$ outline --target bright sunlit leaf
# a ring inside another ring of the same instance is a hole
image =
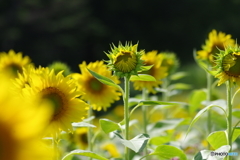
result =
[[[112,121],[108,119],[101,119],[99,120],[101,128],[106,134],[107,134],[116,130],[120,130],[120,126],[115,122]]]
[[[89,157],[99,160],[108,160],[108,159],[101,156],[95,153],[90,151],[77,149],[78,150],[74,150],[69,153],[62,158],[62,160],[72,160],[73,155],[77,155]]]
[[[97,79],[102,83],[110,86],[117,87],[123,94],[123,92],[122,88],[113,81],[110,79],[95,72],[89,69],[87,70]]]
[[[187,160],[187,158],[183,151],[178,148],[174,147],[175,146],[165,145],[161,145],[157,147],[150,155],[157,155],[163,158],[170,159],[176,157],[180,158],[178,159],[181,160]]]
[[[156,80],[153,76],[145,74],[139,74],[137,75],[132,75],[130,78],[130,80],[137,81],[156,81]]]

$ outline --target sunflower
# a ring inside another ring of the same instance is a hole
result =
[[[160,80],[167,76],[167,68],[161,66],[163,59],[158,53],[158,51],[154,50],[149,52],[148,52],[145,54],[143,54],[142,59],[144,60],[144,64],[147,66],[153,65],[153,66],[150,70],[142,72],[138,72],[144,74],[148,74],[154,77],[155,77],[156,81],[133,81],[134,88],[137,90],[142,90],[143,88],[147,88],[148,91],[152,93],[156,93],[156,90],[155,92],[154,88],[159,86],[163,82]]]
[[[1,75],[0,83],[1,85],[0,96],[4,95],[4,99],[0,99],[0,106],[1,110],[0,115],[0,147],[1,145],[0,154],[0,160],[39,160],[46,159],[51,160],[53,155],[53,150],[48,146],[44,143],[41,140],[42,133],[46,126],[49,120],[52,111],[45,107],[36,107],[32,104],[38,105],[34,103],[29,103],[30,99],[22,99],[12,95],[7,88],[2,88],[3,84],[8,87],[12,85],[9,80],[6,81],[7,78],[3,78],[3,75]]]
[[[69,66],[65,63],[58,61],[53,62],[52,64],[48,65],[49,70],[50,69],[54,69],[55,73],[56,74],[61,71],[63,71],[63,75],[66,76],[70,74],[71,72],[71,70]]]
[[[40,68],[40,71],[31,74],[31,79],[29,83],[24,90],[24,95],[32,95],[30,94],[39,95],[41,103],[45,104],[49,104],[53,109],[53,113],[50,121],[48,126],[50,133],[58,135],[62,130],[67,132],[72,131],[72,127],[71,122],[78,122],[84,119],[87,114],[87,112],[89,105],[80,99],[79,96],[84,93],[77,91],[77,85],[75,81],[69,77],[64,77],[60,71],[56,76],[54,70],[50,70],[47,68]]]
[[[108,142],[110,143],[106,143],[101,146],[102,149],[108,152],[108,153],[111,158],[119,158],[121,156],[118,150],[117,149],[116,145],[112,143]]]
[[[108,52],[110,53],[106,53],[110,60],[108,61],[108,65],[111,71],[114,71],[114,74],[120,77],[124,77],[125,76],[129,77],[132,75],[137,75],[143,65],[143,60],[142,62],[141,57],[143,53],[143,51],[138,52],[137,50],[138,44],[133,45],[130,43],[126,43],[124,47],[120,42],[117,48],[114,44],[111,47],[111,51]]]
[[[82,127],[78,128],[77,128],[74,133],[74,139],[75,143],[79,146],[79,148],[84,150],[88,148],[88,128]]]
[[[205,45],[202,46],[202,50],[197,51],[197,59],[199,59],[207,61],[211,63],[212,64],[214,64],[214,56],[219,52],[218,49],[223,50],[224,50],[225,46],[234,46],[235,42],[232,38],[231,40],[231,36],[230,34],[226,34],[222,32],[217,33],[217,31],[216,30],[212,30],[209,34],[207,41],[206,39]]]
[[[108,70],[107,65],[105,65],[103,61],[100,61],[92,62],[87,65],[85,61],[83,63],[79,65],[80,70],[81,74],[76,73],[71,76],[78,81],[79,86],[79,90],[83,91],[85,93],[81,97],[83,100],[88,101],[93,108],[93,109],[98,111],[102,110],[106,111],[107,107],[110,107],[111,103],[120,99],[121,93],[114,87],[107,85],[103,84],[90,74],[87,68],[101,75],[111,79],[113,81],[117,84],[121,83],[120,82],[117,77],[113,76],[112,77],[112,72]]]
[[[218,86],[229,80],[231,83],[235,83],[240,86],[240,47],[236,45],[234,47],[230,46],[226,47],[225,50],[220,50],[220,52],[216,57],[216,64],[217,73],[214,77],[219,78]]]
[[[29,57],[27,56],[23,56],[21,52],[15,53],[14,50],[9,50],[9,52],[8,53],[2,52],[0,52],[0,71],[4,71],[8,72],[8,75],[12,78],[13,78],[17,77],[18,73],[18,72],[22,73],[22,69],[23,67],[28,65],[31,64],[31,61]]]
[[[175,53],[173,52],[165,51],[167,52],[160,52],[159,55],[160,56],[162,60],[162,64],[161,65],[162,67],[166,67],[167,68],[167,72],[169,76],[170,75],[176,71],[179,66],[179,61]]]

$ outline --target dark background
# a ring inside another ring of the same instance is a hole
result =
[[[8,52],[10,48],[29,56],[35,64],[45,66],[57,60],[67,63],[71,67],[73,71],[79,71],[78,66],[84,60],[88,62],[105,59],[107,58],[103,51],[108,51],[111,43],[118,44],[119,41],[123,42],[128,41],[135,43],[139,42],[139,49],[164,51],[166,50],[175,52],[183,65],[194,62],[192,52],[195,47],[198,51],[212,29],[216,29],[232,35],[235,40],[240,36],[240,0],[0,0],[0,51]]]

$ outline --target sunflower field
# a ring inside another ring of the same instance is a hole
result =
[[[168,51],[163,51],[138,49],[138,43],[128,42],[120,42],[116,44],[111,44],[108,51],[102,51],[104,59],[88,63],[84,61],[76,65],[80,67],[78,72],[73,72],[65,62],[57,61],[47,66],[36,66],[30,57],[20,52],[16,52],[12,49],[5,52],[0,52],[0,102],[1,106],[0,119],[0,160],[240,160],[240,154],[240,75],[240,47],[231,35],[213,29],[206,38],[201,50],[193,50],[194,64],[181,68],[181,63],[176,53]],[[197,83],[204,83],[206,87],[199,89],[194,89]],[[200,75],[196,78],[192,77],[193,74]]]

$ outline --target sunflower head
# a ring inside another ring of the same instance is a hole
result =
[[[161,66],[164,67],[168,68],[167,69],[167,71],[168,75],[169,75],[175,72],[176,70],[179,66],[179,61],[175,53],[173,52],[162,52],[158,55],[162,58],[162,62]]]
[[[147,88],[148,91],[152,93],[156,93],[157,92],[153,89],[163,83],[162,82],[161,79],[165,78],[167,75],[167,67],[163,67],[162,65],[163,59],[163,55],[162,57],[159,53],[158,55],[158,51],[154,50],[149,52],[148,51],[145,55],[145,52],[142,56],[143,61],[144,59],[144,63],[147,67],[148,66],[154,65],[149,70],[141,72],[138,73],[143,74],[147,74],[152,76],[157,80],[155,81],[138,81],[134,80],[133,83],[135,89],[138,90],[142,90],[143,88]]]
[[[102,83],[93,76],[87,69],[89,69],[112,80],[114,83],[119,84],[120,82],[116,76],[112,76],[112,72],[108,70],[107,65],[102,61],[91,62],[87,65],[85,61],[81,64],[79,64],[79,66],[81,74],[78,73],[72,74],[72,78],[78,81],[78,89],[86,93],[81,96],[82,99],[89,102],[89,103],[93,108],[93,109],[98,111],[102,110],[102,108],[105,112],[109,106],[110,107],[112,103],[120,99],[121,94],[117,88],[107,85]]]
[[[215,77],[220,79],[218,83],[218,85],[220,85],[228,80],[232,83],[237,84],[240,86],[240,47],[236,45],[234,46],[229,46],[224,49],[226,50],[220,50],[220,53],[215,56],[216,60],[216,65],[215,67],[217,71],[217,73],[215,76]]]
[[[137,50],[138,44],[132,45],[132,43],[128,43],[127,41],[124,47],[120,42],[117,48],[114,44],[111,47],[111,51],[108,52],[110,53],[106,53],[110,60],[108,62],[107,60],[108,64],[110,70],[114,71],[114,74],[120,77],[125,77],[125,76],[129,77],[132,75],[137,75],[140,70],[141,70],[141,66],[143,66],[143,60],[141,60],[141,57],[143,53],[143,51],[138,52]]]
[[[9,52],[7,53],[5,52],[1,52],[0,55],[0,71],[4,71],[8,73],[8,75],[12,78],[14,78],[18,76],[18,72],[21,73],[22,73],[23,69],[21,69],[25,66],[29,65],[31,62],[30,58],[27,56],[23,56],[21,52],[15,53],[14,50],[9,50]]]
[[[197,59],[206,61],[208,63],[214,66],[215,64],[215,55],[220,51],[217,49],[224,50],[225,46],[233,46],[235,45],[235,41],[232,39],[230,34],[226,34],[222,32],[219,32],[219,34],[216,30],[212,30],[209,34],[208,39],[206,40],[204,45],[202,46],[202,50],[197,51]]]
[[[31,80],[30,78],[27,86],[26,84],[23,94],[25,97],[28,96],[30,97],[35,95],[39,98],[35,101],[39,101],[40,104],[46,105],[51,108],[52,112],[53,112],[50,119],[48,127],[47,132],[53,135],[58,135],[62,131],[68,132],[73,130],[71,123],[74,122],[79,122],[83,120],[86,116],[89,105],[83,101],[79,99],[79,96],[83,94],[82,92],[77,90],[77,84],[74,79],[68,76],[66,77],[62,75],[62,71],[56,74],[55,75],[54,70],[50,70],[49,68],[38,68],[37,71],[31,74]]]
[[[54,62],[47,67],[50,69],[54,69],[55,74],[56,74],[61,71],[63,71],[63,75],[66,76],[70,74],[71,72],[70,68],[67,64],[62,62],[57,61],[55,62]]]

